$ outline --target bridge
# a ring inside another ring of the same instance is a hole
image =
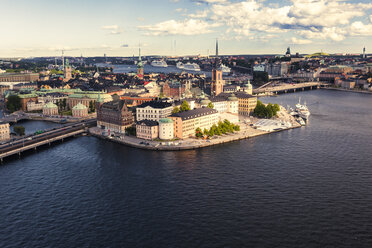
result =
[[[14,114],[7,115],[0,118],[0,122],[16,123],[23,120],[30,120],[31,118],[27,115],[24,113],[12,113]]]
[[[271,87],[269,83],[261,87],[254,89],[253,88],[253,93],[256,94],[271,94],[269,93],[277,94],[293,92],[300,91],[315,89],[317,89],[328,86],[328,84],[320,82],[306,82],[304,83],[292,83],[294,84],[288,83],[278,83],[272,86]]]
[[[18,154],[20,156],[22,152],[33,149],[35,150],[39,147],[45,145],[50,145],[54,142],[58,141],[62,141],[67,138],[72,137],[84,133],[88,127],[93,127],[96,123],[96,119],[90,119],[77,123],[65,125],[60,128],[54,128],[40,134],[28,135],[20,139],[13,141],[8,142],[4,144],[0,145],[0,161],[2,162],[4,158],[14,155]]]

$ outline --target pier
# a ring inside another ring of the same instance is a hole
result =
[[[315,89],[323,88],[327,86],[328,86],[328,84],[320,82],[315,82],[295,83],[282,83],[274,85],[273,86],[274,82],[270,82],[258,88],[254,89],[253,88],[253,93],[256,94],[275,94],[292,93],[298,91],[310,90]]]
[[[71,124],[66,125],[62,127],[49,130],[41,134],[29,135],[17,140],[8,142],[0,146],[0,161],[2,162],[4,158],[14,155],[19,155],[20,157],[22,152],[34,149],[35,151],[39,146],[50,145],[57,141],[62,141],[67,138],[75,136],[86,132],[87,128],[94,126],[96,123],[96,119],[88,119],[90,120],[83,121],[79,123]]]

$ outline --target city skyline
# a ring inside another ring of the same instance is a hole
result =
[[[40,0],[31,2],[23,1],[14,2],[5,0],[2,4],[5,13],[0,16],[1,24],[0,57],[55,56],[61,56],[61,50],[65,50],[65,56],[104,56],[130,56],[138,54],[138,47],[140,42],[143,55],[200,55],[214,54],[215,39],[219,38],[221,54],[284,54],[286,47],[290,46],[292,53],[312,53],[322,51],[330,53],[361,53],[364,46],[367,52],[371,46],[372,26],[372,4],[367,1],[312,0],[272,1],[255,0],[245,1],[211,0],[182,0],[138,1],[65,1],[61,2]]]

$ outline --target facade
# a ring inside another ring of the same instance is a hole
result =
[[[125,133],[125,129],[133,125],[134,121],[133,114],[128,108],[124,100],[119,100],[103,103],[103,100],[99,99],[96,106],[97,118],[97,127],[113,132]]]
[[[37,111],[42,110],[45,104],[44,101],[40,101],[36,102],[31,100],[29,101],[28,101],[26,106],[27,110],[27,111],[31,112],[32,111]]]
[[[226,93],[222,93],[221,96],[228,97],[235,97],[238,98],[238,114],[241,115],[247,116],[251,115],[255,108],[257,104],[257,97],[250,95],[252,94],[248,94],[245,92],[237,92],[233,95],[235,96],[231,96],[231,94]]]
[[[69,63],[69,61],[70,60],[66,59],[66,63],[64,69],[64,80],[65,82],[69,81],[72,77],[72,69]]]
[[[58,115],[58,109],[57,105],[54,104],[50,102],[46,104],[45,104],[43,108],[43,115],[50,116]]]
[[[174,114],[168,118],[173,119],[174,129],[174,136],[178,138],[183,139],[195,136],[195,130],[198,128],[205,129],[203,128],[209,129],[213,125],[218,123],[219,117],[219,113],[215,109],[205,108],[200,108],[187,111]]]
[[[4,122],[0,122],[0,141],[5,141],[10,139],[10,128],[9,123]]]
[[[136,134],[137,138],[139,138],[147,140],[152,140],[157,138],[159,133],[159,126],[157,121],[146,120],[142,120],[142,121],[137,122],[136,127]]]
[[[75,117],[87,117],[88,115],[88,108],[84,105],[80,103],[78,104],[72,108],[72,116]]]
[[[136,108],[136,120],[138,121],[145,120],[149,120],[158,121],[162,118],[168,117],[171,113],[173,109],[173,107],[171,103],[156,101],[152,101],[150,102],[146,102],[140,105]]]
[[[165,97],[180,98],[182,97],[186,90],[185,84],[181,84],[180,82],[176,82],[170,83],[166,82],[163,86],[163,94]]]
[[[0,82],[31,82],[39,80],[39,74],[37,73],[2,73],[4,74],[0,74]]]
[[[99,92],[95,92],[83,91],[78,93],[72,94],[68,96],[67,104],[69,108],[70,109],[71,109],[79,103],[83,104],[84,105],[89,108],[90,103],[94,104],[97,102],[98,98],[100,98],[105,102],[113,101],[112,100],[112,96],[106,93]]]
[[[219,96],[215,97],[213,97],[210,99],[215,109],[220,113],[232,113],[237,114],[238,112],[238,99],[233,92],[232,94],[220,94]]]
[[[163,118],[159,120],[159,138],[162,140],[172,140],[174,137],[174,127],[173,120],[169,118]]]
[[[131,94],[125,94],[121,96],[120,95],[120,99],[125,100],[128,102],[132,102],[132,106],[135,106],[140,105],[146,102],[154,101],[155,99],[155,97],[142,97],[137,95]]]

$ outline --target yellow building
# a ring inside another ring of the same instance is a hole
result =
[[[147,120],[143,120],[136,123],[136,137],[139,138],[147,140],[152,140],[158,138],[158,134],[159,126],[157,121]]]
[[[235,92],[235,95],[238,99],[238,114],[240,115],[249,116],[254,110],[257,104],[257,97],[246,93],[247,92]],[[220,96],[225,96],[225,97],[230,95],[230,93],[221,93]]]
[[[174,114],[168,117],[173,120],[174,130],[174,136],[178,138],[183,139],[195,136],[195,132],[197,128],[205,129],[209,129],[213,124],[217,124],[219,119],[219,114],[217,110],[208,108],[200,108],[187,111]]]
[[[2,141],[9,140],[10,138],[10,132],[9,123],[5,122],[0,122],[0,141]]]

